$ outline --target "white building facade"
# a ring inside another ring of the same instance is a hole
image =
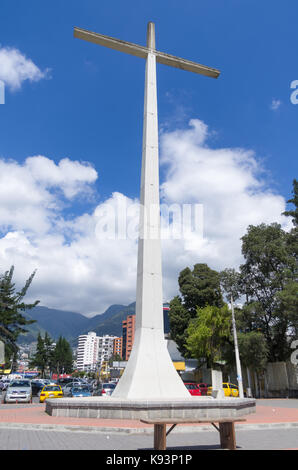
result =
[[[88,332],[88,335],[80,335],[78,339],[77,358],[77,367],[78,371],[96,371],[97,367],[99,348],[99,338],[95,332]]]
[[[98,338],[99,340],[99,346],[98,361],[100,366],[105,362],[109,360],[112,356],[113,355],[114,339],[118,338],[117,336],[113,336],[105,335],[103,336]]]

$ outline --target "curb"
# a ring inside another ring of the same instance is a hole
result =
[[[142,434],[153,435],[153,428],[136,428],[104,427],[65,425],[34,424],[32,423],[0,423],[0,429],[13,429],[20,430],[22,429],[40,431],[68,432],[89,433],[114,434]],[[262,423],[240,424],[235,424],[235,430],[240,431],[280,429],[298,428],[298,422],[282,422],[280,423]],[[175,429],[175,433],[218,432],[211,427],[212,426],[202,426],[177,426]]]

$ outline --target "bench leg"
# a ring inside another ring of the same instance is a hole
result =
[[[154,449],[157,450],[166,450],[166,424],[154,424]]]
[[[236,450],[236,443],[235,430],[234,423],[232,422],[225,422],[223,423],[219,423],[220,443],[222,449]]]

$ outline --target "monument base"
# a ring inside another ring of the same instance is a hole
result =
[[[113,393],[113,398],[120,400],[132,400],[143,401],[145,396],[147,400],[165,400],[170,401],[178,399],[183,400],[188,399],[190,395],[182,380],[178,374],[171,359],[167,346],[167,342],[164,338],[164,329],[137,327],[135,333],[134,341],[132,351],[124,371]]]
[[[152,399],[148,400],[142,399],[135,400],[114,398],[110,397],[66,398],[52,399],[46,400],[46,413],[52,416],[57,416],[81,418],[115,419],[136,420],[145,420],[166,419],[173,420],[190,419],[191,421],[203,419],[208,419],[215,421],[224,419],[239,418],[255,412],[256,403],[256,399],[226,397],[218,400],[211,397],[197,397],[191,396],[185,399],[178,398],[169,400]]]

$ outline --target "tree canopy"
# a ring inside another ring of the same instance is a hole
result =
[[[242,308],[235,308],[236,328],[241,361],[245,365],[252,365],[257,370],[261,370],[266,362],[285,361],[289,359],[291,352],[290,346],[293,339],[297,339],[298,329],[297,276],[298,228],[298,181],[293,180],[293,197],[286,202],[294,205],[294,210],[289,209],[283,213],[292,219],[293,228],[286,231],[278,223],[250,225],[241,240],[244,261],[238,272],[230,268],[218,273],[204,264],[195,264],[193,270],[187,267],[181,271],[178,279],[180,294],[170,302],[170,328],[171,336],[176,342],[183,357],[205,357],[212,361],[220,355],[228,362],[234,362],[233,339],[227,332],[229,310],[222,299],[224,294],[228,303],[237,299]]]
[[[46,331],[44,338],[43,339],[40,333],[38,335],[37,342],[36,351],[34,355],[30,361],[30,367],[37,367],[40,371],[43,378],[47,369],[52,369],[53,365],[54,346],[52,340]]]
[[[268,348],[268,360],[273,362],[287,360],[290,354],[289,343],[290,327],[295,323],[294,304],[298,305],[293,296],[293,290],[297,283],[295,279],[296,261],[289,248],[289,234],[283,230],[279,224],[274,223],[269,225],[249,226],[247,233],[242,239],[242,252],[244,256],[245,262],[240,268],[241,276],[241,288],[246,300],[243,309],[247,331],[260,330],[265,336]],[[291,310],[294,316],[290,314]]]
[[[212,306],[220,308],[224,305],[221,293],[219,276],[217,272],[209,268],[207,264],[195,264],[193,270],[188,267],[181,271],[178,280],[181,296],[176,296],[170,303],[170,310],[169,314],[171,337],[176,343],[182,355],[189,357],[190,353],[186,346],[187,334],[187,329],[191,320],[195,318],[197,314],[197,308],[203,308],[207,306]]]
[[[73,369],[73,357],[72,350],[69,343],[64,337],[60,336],[57,342],[54,350],[52,359],[53,369],[56,370],[58,378],[62,371],[65,373],[71,373]]]
[[[199,359],[206,358],[211,368],[216,363],[224,360],[224,350],[228,341],[230,341],[231,327],[231,316],[227,305],[219,307],[207,305],[206,307],[197,309],[197,317],[190,322],[187,331],[186,347],[192,357]]]
[[[22,289],[18,292],[13,282],[14,266],[11,266],[10,270],[0,275],[0,339],[5,343],[5,348],[6,362],[10,361],[17,351],[17,338],[22,333],[26,333],[27,331],[24,327],[35,322],[35,320],[27,320],[21,313],[22,311],[29,310],[35,307],[39,302],[38,300],[30,304],[26,304],[23,300],[30,286],[35,275],[35,270],[30,276]]]

